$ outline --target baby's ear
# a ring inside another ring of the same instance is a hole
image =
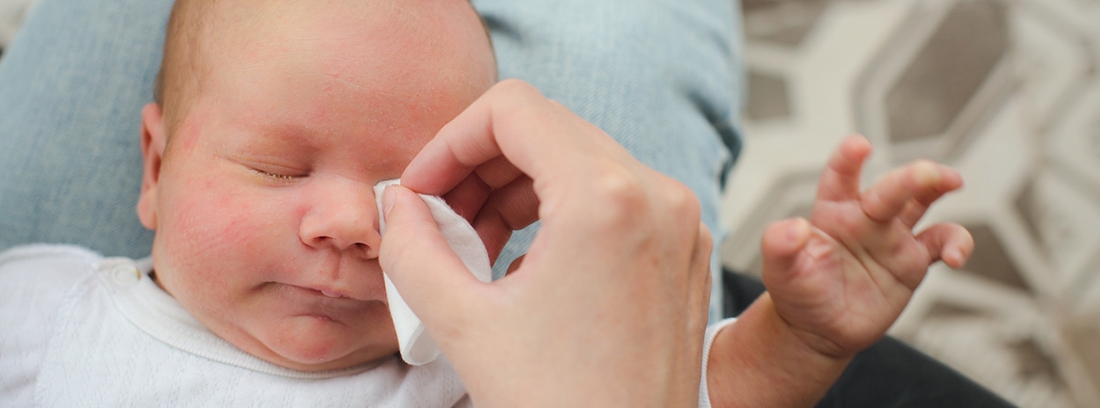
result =
[[[163,111],[157,103],[147,103],[142,110],[142,125],[141,146],[143,157],[143,177],[141,190],[137,206],[137,212],[143,225],[150,230],[156,230],[156,206],[157,184],[159,180],[160,170],[166,142],[166,134],[163,119]]]

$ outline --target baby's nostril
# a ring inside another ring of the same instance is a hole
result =
[[[362,243],[355,243],[355,247],[359,250],[363,251],[367,251],[369,248],[366,244]]]

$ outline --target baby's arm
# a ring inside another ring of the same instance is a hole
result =
[[[953,268],[961,266],[974,248],[970,234],[958,224],[935,224],[914,235],[913,228],[931,204],[945,194],[962,186],[961,176],[950,168],[929,162],[916,162],[892,171],[866,192],[859,192],[860,170],[872,147],[864,138],[854,137],[845,140],[824,169],[810,219],[784,220],[771,225],[762,238],[763,280],[768,290],[735,323],[720,332],[712,345],[707,370],[709,395],[714,406],[809,406],[819,399],[857,353],[881,338],[900,314],[931,264],[941,259]]]

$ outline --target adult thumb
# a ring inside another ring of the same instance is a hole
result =
[[[476,293],[482,288],[481,282],[472,275],[444,238],[426,203],[417,194],[402,186],[395,185],[385,188],[383,203],[383,215],[385,222],[385,230],[380,250],[379,260],[381,267],[410,308],[424,323],[430,332],[446,331],[454,332],[464,326],[462,320],[471,314],[472,302],[477,299]],[[442,336],[433,333],[435,339],[449,338],[444,332]]]

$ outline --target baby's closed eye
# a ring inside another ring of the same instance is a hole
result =
[[[261,176],[276,182],[287,183],[303,178],[307,177],[308,173],[292,174],[288,174],[281,170],[276,170],[274,171],[251,167],[249,169]]]
[[[298,181],[307,177],[311,174],[311,170],[305,167],[296,166],[291,163],[284,164],[275,162],[272,160],[265,160],[241,157],[236,157],[224,156],[224,158],[250,173],[267,181],[284,184],[291,183]]]

